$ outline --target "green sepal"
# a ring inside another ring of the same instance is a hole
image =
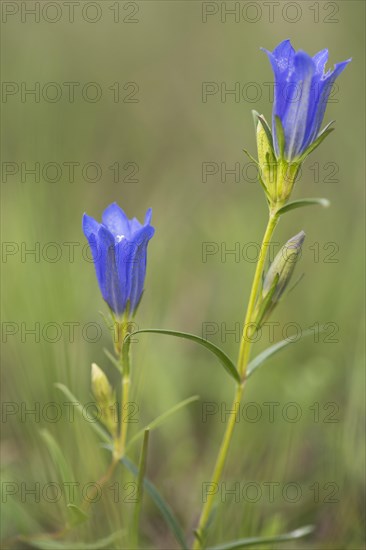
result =
[[[275,156],[273,141],[273,136],[270,128],[266,121],[257,111],[253,110],[252,111],[252,115],[255,122],[255,127],[257,130],[257,126],[258,122],[261,124],[267,136],[269,144],[272,150],[273,155]]]
[[[127,339],[137,334],[146,333],[150,333],[163,334],[177,337],[190,340],[198,343],[213,353],[219,360],[221,364],[229,375],[238,383],[240,384],[241,382],[240,376],[234,364],[228,356],[219,348],[210,342],[198,336],[188,333],[177,331],[166,330],[160,329],[141,329],[130,334],[125,338]]]
[[[276,115],[275,117],[276,133],[277,141],[279,149],[280,158],[284,158],[285,144],[285,137],[282,123],[280,118]]]
[[[324,140],[329,134],[335,130],[335,128],[330,128],[330,127],[334,122],[335,121],[331,121],[323,130],[319,135],[315,141],[308,147],[298,160],[300,161],[298,162],[303,162],[307,156],[317,148]]]
[[[258,168],[258,180],[260,183],[264,191],[268,202],[270,201],[270,197],[266,186],[261,176],[261,168],[259,162],[251,155],[247,149],[243,149],[243,151],[248,157],[251,160],[255,163]]]
[[[251,155],[247,149],[243,148],[243,152],[247,155],[249,159],[253,161],[257,166],[259,166],[259,162]]]
[[[251,112],[253,120],[255,132],[257,130],[258,122],[258,118],[260,115],[257,111],[253,109]]]

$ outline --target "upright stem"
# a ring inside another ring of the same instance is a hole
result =
[[[277,214],[270,214],[266,229],[263,237],[260,254],[257,264],[250,295],[245,318],[237,366],[240,375],[243,381],[245,379],[246,369],[248,362],[251,345],[251,337],[255,329],[252,318],[254,310],[259,287],[261,280],[267,254],[268,247],[279,218]]]
[[[278,221],[278,215],[271,212],[263,238],[260,255],[256,268],[253,281],[244,323],[243,332],[239,353],[237,368],[242,380],[241,384],[236,387],[232,408],[232,412],[229,419],[219,451],[211,479],[212,485],[215,489],[220,481],[225,464],[239,410],[239,405],[241,401],[245,384],[245,375],[250,353],[251,343],[251,339],[249,336],[257,296],[267,254],[268,246],[271,240],[273,233]],[[210,491],[202,510],[192,549],[199,550],[202,548],[204,534],[211,512],[215,497],[216,491]]]
[[[221,478],[232,436],[236,421],[237,421],[237,412],[230,414],[228,423],[224,435],[217,458],[211,480],[212,489],[216,489]],[[204,532],[207,525],[213,504],[216,491],[212,491],[207,495],[207,499],[202,509],[198,527],[195,534],[196,536],[193,545],[193,550],[198,550],[202,548],[202,539],[204,536]],[[237,404],[240,403],[244,386],[242,383],[236,387],[232,408],[233,411],[237,411],[238,408]]]
[[[115,449],[114,454],[118,461],[124,454],[126,445],[128,423],[124,419],[124,408],[128,405],[130,386],[130,375],[129,354],[130,340],[125,340],[128,324],[122,331],[121,329],[120,341],[117,347],[120,355],[120,360],[122,369],[121,390],[121,407],[120,430],[115,441]]]
[[[128,423],[124,419],[124,408],[128,403],[129,397],[130,381],[130,377],[129,373],[124,372],[122,378],[122,398],[121,419],[120,442],[119,448],[120,446],[121,457],[124,453],[126,444]]]

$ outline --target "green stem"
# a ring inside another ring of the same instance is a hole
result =
[[[259,288],[261,281],[268,249],[272,237],[279,218],[277,214],[270,214],[270,215],[262,242],[260,255],[257,264],[250,295],[245,318],[237,366],[242,379],[244,381],[252,341],[251,337],[255,329],[255,328],[252,324],[253,320],[252,319]]]
[[[245,319],[237,366],[239,374],[241,375],[242,383],[236,387],[232,408],[232,412],[229,419],[220,448],[211,479],[214,487],[218,485],[222,475],[237,418],[245,384],[245,375],[250,353],[251,343],[251,339],[248,334],[251,324],[259,288],[267,254],[268,247],[279,218],[276,213],[271,213],[267,225],[263,238],[260,256],[256,267],[247,309]],[[203,540],[215,497],[214,493],[210,492],[204,505],[201,514],[193,546],[193,550],[200,550],[203,546]]]
[[[237,412],[231,412],[229,419],[221,445],[216,462],[211,480],[212,486],[216,487],[220,481],[231,441],[233,432],[237,418]],[[215,495],[212,491],[207,495],[207,499],[202,509],[198,527],[196,531],[196,537],[193,546],[193,550],[198,550],[202,548],[202,537],[204,537],[204,532],[207,525],[213,504]],[[237,404],[240,403],[244,386],[242,385],[237,385],[232,407],[232,411],[238,411],[239,408]]]
[[[128,423],[124,419],[124,409],[127,408],[129,400],[130,384],[130,372],[129,355],[130,341],[125,339],[128,325],[124,325],[127,326],[120,331],[120,341],[117,347],[120,357],[122,374],[121,383],[121,408],[120,429],[115,441],[114,457],[118,460],[124,456],[126,446]]]
[[[121,352],[122,370],[122,379],[121,383],[122,387],[121,406],[120,433],[118,443],[118,453],[120,459],[124,454],[126,445],[127,437],[128,421],[125,421],[124,414],[125,408],[127,412],[127,409],[129,400],[130,384],[129,352],[129,340],[123,344],[123,347]]]
[[[124,373],[122,379],[122,405],[121,420],[120,443],[119,447],[122,457],[125,450],[127,435],[128,422],[124,420],[124,411],[125,405],[128,405],[129,396],[130,382],[130,378],[129,374]]]

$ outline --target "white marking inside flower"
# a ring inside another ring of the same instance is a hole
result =
[[[116,238],[117,242],[121,242],[125,237],[124,235],[117,235]]]

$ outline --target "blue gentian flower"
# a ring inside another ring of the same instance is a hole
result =
[[[282,156],[281,145],[278,126],[276,122],[276,116],[281,120],[284,136],[284,156],[287,161],[299,159],[321,134],[319,133],[331,89],[336,79],[352,59],[334,65],[334,70],[325,71],[325,67],[328,57],[328,50],[324,49],[312,57],[303,51],[295,51],[289,40],[285,40],[276,47],[273,52],[263,49],[267,53],[273,69],[275,78],[275,90],[273,111],[272,115],[273,121],[272,127],[274,147],[277,158]]]
[[[120,317],[126,312],[130,315],[134,314],[142,296],[146,271],[147,245],[154,233],[154,228],[150,225],[152,210],[148,209],[143,226],[136,218],[129,220],[124,212],[117,204],[114,203],[107,207],[102,216],[101,224],[85,213],[83,217],[83,230],[91,248],[98,282],[103,297],[113,312]]]

